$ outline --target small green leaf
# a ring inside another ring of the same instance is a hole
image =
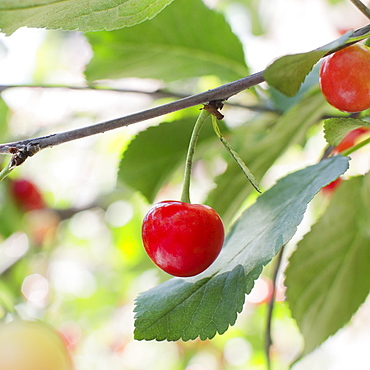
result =
[[[279,91],[289,97],[293,97],[299,90],[307,75],[312,69],[315,64],[326,54],[326,51],[320,50],[322,51],[312,51],[308,53],[303,53],[291,55],[287,55],[273,62],[264,72],[264,76],[269,85],[274,87]]]
[[[329,145],[333,146],[337,146],[344,138],[349,132],[357,128],[362,127],[370,127],[370,123],[367,122],[360,119],[348,118],[331,118],[324,121],[324,132],[325,138]]]
[[[342,183],[335,193],[325,213],[298,245],[297,249],[291,257],[286,273],[287,299],[292,313],[304,337],[305,343],[303,355],[307,354],[345,325],[368,296],[370,288],[370,237],[369,232],[370,216],[370,174],[363,177],[357,177]]]
[[[284,56],[278,59],[268,66],[264,72],[264,76],[268,84],[272,86],[282,93],[289,97],[293,97],[299,90],[307,75],[313,68],[316,63],[329,52],[345,44],[346,42],[353,33],[353,31],[350,31],[338,39],[333,42],[313,51]]]
[[[153,17],[174,0],[118,0],[112,1],[98,0],[3,0],[0,3],[0,30],[8,35],[11,34],[19,28],[24,26],[31,27],[52,29],[75,30],[86,31],[113,30],[135,25]]]
[[[131,142],[125,152],[121,161],[118,176],[119,181],[123,182],[142,193],[146,197],[149,202],[153,201],[156,194],[168,179],[175,169],[181,165],[185,165],[186,154],[191,134],[196,118],[197,117],[189,117],[181,120],[167,123],[163,123],[158,126],[150,127],[146,130],[139,133]],[[211,126],[206,124],[202,129],[199,136],[198,145],[210,138],[216,139]]]
[[[171,81],[198,76],[215,75],[221,79],[228,81],[240,78],[248,75],[248,69],[246,65],[242,45],[222,15],[209,9],[201,0],[177,0],[165,9],[159,15],[149,22],[145,22],[133,27],[111,32],[88,33],[87,37],[92,46],[94,55],[86,70],[86,76],[89,81],[100,79],[132,77],[160,79],[166,81]]]
[[[274,106],[279,112],[284,112],[291,108],[296,104],[302,99],[303,99],[307,92],[313,88],[313,86],[317,87],[317,82],[319,78],[319,72],[320,68],[319,64],[316,64],[310,73],[306,77],[298,92],[293,97],[289,97],[283,94],[274,88],[275,87],[270,86],[269,93]]]
[[[293,236],[304,215],[307,205],[320,188],[331,182],[348,168],[348,158],[336,156],[289,175],[259,197],[255,204],[246,210],[235,224],[227,236],[223,249],[218,259],[204,272],[195,277],[184,279],[175,278],[137,296],[135,312],[135,338],[139,340],[176,340],[180,339],[187,340],[199,337],[203,340],[212,337],[217,333],[224,333],[230,325],[234,324],[238,314],[242,309],[246,293],[250,292],[254,284],[254,280],[259,276],[263,268]]]

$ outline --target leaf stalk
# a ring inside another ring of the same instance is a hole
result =
[[[224,138],[221,132],[217,123],[217,119],[216,116],[212,115],[212,124],[215,132],[218,137],[225,148],[234,160],[238,165],[253,187],[260,193],[261,193],[258,182],[257,181],[252,173],[238,154],[231,146],[229,142]]]

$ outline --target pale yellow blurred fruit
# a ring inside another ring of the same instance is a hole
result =
[[[74,368],[71,358],[60,336],[50,327],[40,322],[35,322],[19,320],[12,321],[14,322],[0,324],[0,370],[73,370]]]

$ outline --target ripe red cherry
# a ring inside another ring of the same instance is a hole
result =
[[[340,110],[348,112],[358,112],[370,108],[370,48],[361,44],[355,44],[328,56],[323,61],[320,71],[320,85],[322,92],[329,104]]]
[[[217,212],[208,206],[199,204],[191,204],[178,201],[163,201],[153,206],[144,218],[142,229],[142,236],[144,247],[148,255],[157,266],[166,272],[172,275],[182,277],[187,277],[197,275],[209,267],[214,261],[221,251],[224,240],[224,231],[223,224]]]

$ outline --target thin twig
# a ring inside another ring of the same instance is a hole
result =
[[[111,92],[146,95],[156,99],[163,98],[171,98],[182,99],[188,97],[189,95],[172,91],[168,91],[163,89],[159,89],[152,91],[148,91],[137,89],[117,88],[101,85],[80,85],[82,86],[74,85],[48,84],[13,84],[1,85],[0,83],[0,93],[6,90],[19,88],[40,89],[44,89],[48,90],[53,89],[86,91]],[[255,104],[247,105],[234,102],[225,102],[225,104],[232,107],[246,109],[258,112],[277,112],[277,110],[271,107],[260,104]]]
[[[272,326],[273,312],[275,303],[277,286],[277,280],[279,271],[281,266],[284,248],[282,247],[277,257],[277,258],[272,281],[273,284],[272,289],[272,293],[268,308],[267,319],[265,334],[265,351],[267,366],[267,370],[271,370],[271,347],[273,343],[272,338]]]
[[[368,18],[369,20],[370,18],[370,9],[359,0],[349,0]]]
[[[230,97],[244,90],[264,82],[263,72],[259,72],[249,76],[213,89],[159,106],[126,116],[86,127],[69,131],[42,137],[4,144],[0,145],[0,154],[10,154],[9,148],[22,148],[26,145],[32,146],[37,145],[39,150],[97,134],[123,127],[157,117],[180,110],[215,100],[226,100]]]
[[[94,85],[73,85],[51,84],[0,84],[0,92],[10,89],[19,88],[44,89],[57,89],[80,90],[105,91],[123,93],[142,94],[149,95],[153,96],[157,98],[164,98],[168,97],[181,98],[186,97],[186,95],[174,92],[170,92],[165,90],[159,89],[151,91],[147,91],[138,89],[124,88],[117,88],[108,86],[100,85],[92,84]]]

